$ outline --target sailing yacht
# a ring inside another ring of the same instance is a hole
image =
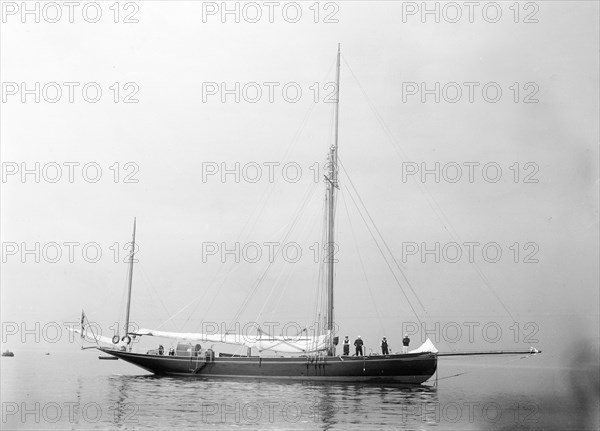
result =
[[[339,339],[334,332],[334,258],[326,259],[326,324],[321,334],[310,336],[304,333],[296,337],[276,336],[262,332],[252,339],[229,333],[221,334],[183,333],[144,329],[129,333],[136,223],[134,219],[132,247],[130,257],[125,324],[125,334],[122,338],[117,335],[111,338],[92,334],[92,340],[96,343],[94,347],[106,354],[133,364],[157,375],[178,375],[208,378],[265,378],[322,381],[381,382],[412,384],[420,384],[426,381],[437,371],[437,350],[428,339],[420,348],[405,354],[348,356],[335,354],[336,346]],[[324,183],[326,187],[326,221],[327,255],[334,256],[334,236],[336,193],[338,187],[338,138],[340,49],[338,45],[336,74],[335,127],[334,141],[329,150],[327,174]],[[180,343],[176,351],[166,352],[162,349],[139,353],[133,352],[133,337],[158,337],[176,340]],[[201,350],[199,343],[192,347],[193,342],[206,342],[230,344],[247,347],[248,356],[234,355],[222,353],[218,355],[211,349]],[[85,315],[81,315],[81,328],[75,330],[84,338],[88,338]],[[251,356],[252,347],[260,352],[273,351],[279,356]]]
[[[230,333],[215,334],[171,332],[149,329],[140,329],[133,332],[129,331],[136,223],[134,219],[132,247],[130,257],[125,324],[125,335],[121,338],[118,334],[111,338],[92,334],[91,339],[96,343],[94,347],[106,354],[133,364],[157,375],[175,375],[214,378],[284,379],[316,381],[331,381],[421,384],[435,375],[439,356],[448,356],[460,354],[520,354],[528,352],[495,352],[439,353],[428,338],[422,346],[408,353],[383,355],[336,355],[336,346],[339,339],[334,332],[334,266],[335,240],[334,236],[336,193],[338,189],[338,136],[340,57],[340,49],[338,45],[336,75],[336,96],[334,110],[334,140],[328,154],[328,168],[324,183],[326,188],[326,217],[325,224],[327,243],[326,282],[326,324],[321,333],[313,336],[303,333],[296,337],[276,336],[260,331],[253,339]],[[161,348],[143,353],[133,352],[133,337],[156,337],[175,340],[179,343],[176,350],[167,353]],[[220,343],[247,347],[247,356],[220,353],[218,356],[212,348],[202,350],[199,342]],[[81,315],[81,328],[75,329],[84,338],[88,338],[85,315]],[[251,356],[252,349],[276,352],[278,356]],[[540,353],[533,348],[529,353]]]

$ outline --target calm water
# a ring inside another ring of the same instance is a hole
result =
[[[597,375],[586,370],[563,370],[555,368],[535,369],[537,358],[502,360],[474,359],[441,359],[437,385],[434,378],[427,386],[414,387],[344,384],[321,384],[260,381],[204,380],[181,378],[157,378],[121,361],[99,361],[98,351],[81,352],[37,353],[15,352],[15,358],[2,358],[2,429],[180,429],[189,428],[210,430],[241,429],[341,430],[408,429],[412,430],[517,429],[597,429]]]

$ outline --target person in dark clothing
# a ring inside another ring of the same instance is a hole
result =
[[[350,355],[349,351],[350,351],[349,337],[347,336],[345,336],[345,338],[343,342],[343,355],[348,356]]]
[[[164,353],[164,347],[161,345],[159,345],[158,351],[159,355],[163,355]]]
[[[356,356],[362,356],[363,354],[363,339],[362,341],[360,334],[355,341],[354,344],[355,348],[355,352]]]
[[[384,336],[382,340],[381,346],[382,354],[384,355],[388,355],[389,353],[388,343],[386,337]]]
[[[408,353],[408,349],[410,341],[410,339],[408,336],[408,334],[405,334],[403,340],[403,353],[406,354]]]

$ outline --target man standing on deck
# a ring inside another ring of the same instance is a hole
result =
[[[388,343],[386,337],[384,336],[382,340],[381,345],[382,354],[384,355],[388,355],[389,353]]]
[[[349,356],[350,346],[349,341],[349,337],[347,336],[345,336],[345,338],[343,342],[343,355],[348,356]]]
[[[356,340],[355,340],[354,344],[355,348],[355,352],[356,356],[362,356],[363,354],[363,339],[362,341],[360,334]]]
[[[410,337],[409,339],[407,332],[404,336],[403,341],[403,353],[406,354],[408,353],[408,349],[410,341]]]

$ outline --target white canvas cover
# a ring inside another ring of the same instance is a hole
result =
[[[327,334],[315,337],[302,335],[295,337],[273,336],[262,334],[255,336],[243,336],[239,334],[215,334],[193,333],[183,333],[153,330],[144,328],[137,331],[136,335],[154,336],[173,339],[195,341],[221,343],[239,345],[258,349],[259,351],[268,350],[284,353],[308,353],[322,351],[327,349],[329,336]]]
[[[423,353],[425,352],[438,353],[438,351],[433,344],[429,338],[427,338],[427,339],[421,346],[416,349],[409,352],[410,353]]]

